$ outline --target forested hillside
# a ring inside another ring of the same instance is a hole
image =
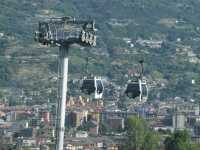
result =
[[[57,57],[58,49],[45,47],[40,45],[34,41],[34,30],[36,30],[38,21],[54,16],[73,16],[79,18],[90,18],[95,19],[98,32],[97,47],[93,48],[88,48],[72,47],[70,52],[70,85],[72,87],[71,80],[80,79],[85,75],[84,70],[87,57],[89,58],[89,71],[97,75],[101,75],[109,79],[108,80],[124,87],[131,73],[136,72],[139,59],[145,59],[145,74],[151,87],[150,100],[158,99],[163,100],[171,99],[177,97],[181,97],[187,100],[193,99],[198,100],[200,85],[200,54],[199,50],[200,32],[199,20],[200,16],[200,0],[105,0],[27,0],[0,0],[0,100],[6,96],[13,103],[24,98],[36,101],[46,101],[48,96],[52,102],[56,99],[57,87],[56,79],[57,71]],[[73,94],[73,89],[71,88],[69,92]]]

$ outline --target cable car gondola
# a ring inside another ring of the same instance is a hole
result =
[[[148,97],[148,89],[147,84],[145,80],[142,80],[138,79],[138,81],[133,81],[129,83],[128,84],[126,88],[125,93],[128,97],[134,99],[138,97],[140,98],[140,101],[146,101]]]
[[[94,94],[94,98],[97,99],[101,99],[103,95],[104,88],[102,80],[100,77],[92,76],[91,73],[88,77],[88,64],[89,58],[87,58],[86,63],[86,67],[85,65],[86,71],[87,76],[83,78],[81,86],[81,89],[82,93],[87,94],[85,95],[89,95]]]
[[[148,89],[146,80],[143,79],[143,61],[140,61],[141,67],[140,77],[137,80],[129,82],[126,88],[125,93],[128,97],[134,99],[138,97],[139,97],[139,101],[142,102],[143,102],[147,101],[148,95]]]
[[[103,83],[101,78],[95,77],[93,78],[84,78],[82,81],[81,91],[85,94],[89,95],[94,94],[96,100],[97,99],[101,99],[103,95],[104,88]]]

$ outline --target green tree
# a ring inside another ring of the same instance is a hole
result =
[[[127,142],[124,148],[124,149],[129,150],[158,150],[159,148],[159,139],[157,135],[147,127],[146,122],[142,119],[138,117],[129,117],[126,124],[127,135],[128,133],[127,138],[128,136]]]
[[[200,150],[200,144],[195,144],[191,146],[191,150]]]
[[[170,136],[166,138],[164,142],[165,146],[165,150],[192,150],[191,148],[190,141],[190,137],[188,133],[186,132],[188,131],[177,131]]]
[[[159,138],[158,134],[157,134],[152,131],[147,130],[146,132],[147,132],[144,139],[144,143],[143,150],[158,150],[159,148]]]

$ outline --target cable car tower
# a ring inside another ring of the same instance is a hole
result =
[[[40,43],[44,45],[48,45],[52,46],[59,47],[59,69],[58,73],[59,77],[59,97],[57,110],[56,131],[56,150],[63,150],[64,141],[65,119],[66,100],[67,92],[68,70],[68,53],[70,45],[75,44],[79,44],[85,46],[96,46],[95,25],[94,21],[93,20],[89,21],[85,20],[76,20],[75,18],[69,17],[63,17],[59,18],[52,18],[42,22],[39,22],[39,26],[38,31],[35,32],[35,40]]]

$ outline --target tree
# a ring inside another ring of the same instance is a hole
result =
[[[158,150],[159,148],[159,138],[158,134],[157,134],[152,131],[148,130],[145,132],[147,132],[144,139],[144,144],[142,149],[145,150]]]
[[[190,141],[190,137],[188,133],[186,132],[188,131],[175,131],[175,133],[174,133],[170,136],[166,138],[164,142],[165,146],[165,150],[192,150],[191,148]]]
[[[128,138],[126,144],[124,148],[126,150],[158,150],[159,148],[159,139],[157,135],[147,127],[146,122],[142,119],[138,117],[129,117],[126,124],[127,136]]]
[[[200,150],[200,144],[195,144],[191,146],[191,150]]]

